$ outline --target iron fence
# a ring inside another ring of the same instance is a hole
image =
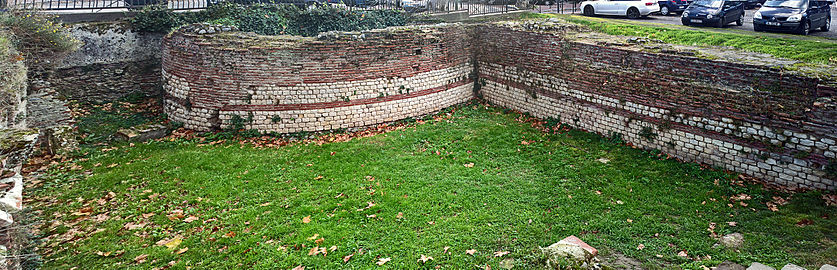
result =
[[[0,9],[32,9],[58,11],[97,12],[107,10],[120,10],[125,11],[139,9],[149,5],[165,5],[172,10],[199,10],[224,1],[228,1],[240,4],[290,4],[304,7],[319,4],[337,5],[349,9],[356,10],[400,9],[410,13],[423,14],[432,14],[456,12],[466,12],[471,15],[502,13],[524,10],[534,10],[544,12],[564,12],[564,0],[0,0]]]

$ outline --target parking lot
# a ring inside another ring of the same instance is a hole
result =
[[[668,16],[664,16],[657,14],[653,14],[645,18],[631,20],[624,17],[612,16],[596,16],[599,18],[605,18],[632,24],[639,24],[648,25],[659,24],[682,25],[679,15],[672,14]],[[772,35],[762,32],[754,32],[752,22],[754,14],[759,8],[751,9],[745,11],[744,26],[738,26],[733,23],[726,26],[723,30],[707,26],[682,26],[689,28],[697,28],[707,30],[746,32],[750,32],[755,34]],[[535,9],[541,12],[546,13],[581,14],[580,6],[576,6],[574,10],[573,6],[567,5],[561,13],[553,6],[539,6]],[[837,21],[831,20],[832,28],[830,32],[811,31],[810,36],[814,36],[837,40]],[[837,5],[832,5],[831,12],[833,18],[837,18]],[[802,37],[791,33],[788,33],[790,37]]]
[[[658,23],[682,25],[681,23],[680,16],[676,15],[663,16],[656,14],[639,20]],[[744,26],[738,26],[733,23],[729,24],[724,28],[737,29],[749,31],[753,31],[753,16],[758,9],[750,9],[745,11]],[[837,22],[831,21],[832,28],[830,32],[812,31],[809,35],[837,39]],[[837,18],[837,6],[832,6],[831,10],[832,18]],[[708,25],[703,27],[709,27]]]

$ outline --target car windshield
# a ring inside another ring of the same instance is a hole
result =
[[[764,5],[762,6],[769,7],[779,7],[788,8],[799,9],[803,8],[807,1],[803,0],[789,0],[785,1],[781,0],[774,0],[770,1],[766,1]]]
[[[721,0],[699,0],[694,2],[694,5],[707,7],[714,8],[719,8],[723,5],[723,1]]]

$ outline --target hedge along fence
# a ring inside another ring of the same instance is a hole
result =
[[[234,26],[243,31],[266,35],[291,35],[314,36],[322,32],[333,31],[358,31],[376,29],[408,24],[409,14],[399,10],[367,10],[355,11],[329,6],[319,6],[312,8],[303,9],[293,5],[255,5],[247,6],[230,3],[222,3],[198,12],[175,12],[162,5],[148,6],[130,20],[136,30],[142,32],[167,32],[177,27],[188,24],[206,22],[224,25]]]

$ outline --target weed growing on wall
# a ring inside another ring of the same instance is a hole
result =
[[[57,20],[55,16],[36,12],[29,10],[12,10],[0,13],[0,30],[5,29],[10,33],[8,38],[25,59],[27,63],[42,62],[57,58],[64,54],[75,50],[79,47],[81,43],[70,35],[65,26]]]
[[[166,32],[179,26],[194,23],[207,22],[215,24],[236,26],[242,31],[266,35],[277,35],[286,34],[291,35],[314,36],[321,32],[334,31],[356,31],[383,28],[391,26],[405,25],[408,21],[408,15],[402,11],[391,10],[354,11],[326,5],[303,9],[293,5],[253,5],[247,6],[230,3],[225,3],[212,6],[200,12],[182,13],[176,13],[164,6],[160,5],[146,7],[131,20],[133,28],[141,32]]]

